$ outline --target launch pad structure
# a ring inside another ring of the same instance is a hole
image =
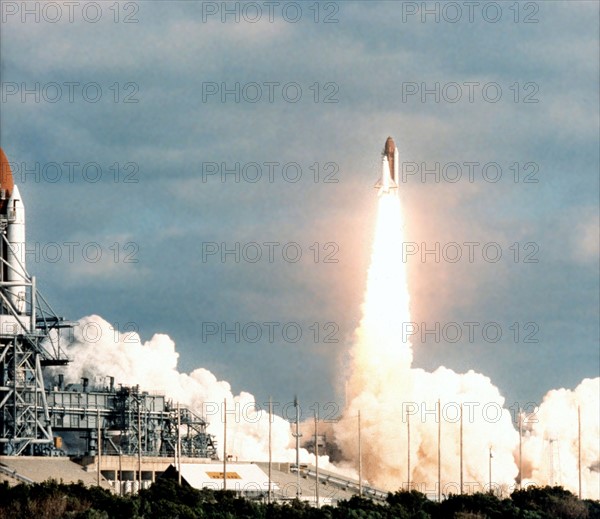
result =
[[[214,437],[206,432],[208,424],[204,418],[158,394],[151,394],[136,387],[115,386],[112,377],[105,377],[109,384],[91,385],[85,377],[80,383],[65,385],[60,368],[70,362],[64,350],[65,334],[60,330],[76,326],[57,315],[37,289],[35,277],[29,275],[26,268],[25,211],[18,187],[14,184],[8,160],[0,148],[0,456],[26,456],[131,457],[174,458],[217,459]]]
[[[163,395],[155,395],[136,387],[114,387],[111,376],[108,387],[89,389],[87,379],[82,379],[82,384],[71,384],[62,388],[62,375],[58,375],[58,385],[47,391],[47,402],[52,430],[61,433],[61,447],[73,454],[86,455],[164,457],[174,459],[176,455],[194,458],[216,459],[216,444],[212,437],[206,433],[207,421],[186,408],[175,405]],[[81,442],[78,453],[73,446],[67,446],[63,441],[70,435],[77,445],[77,438],[85,440],[85,450],[81,450]]]

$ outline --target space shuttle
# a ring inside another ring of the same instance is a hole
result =
[[[26,314],[26,288],[28,281],[28,277],[25,263],[26,259],[25,238],[25,208],[17,185],[15,185],[10,165],[4,152],[0,147],[0,234],[0,279],[7,288],[7,299],[17,314]],[[6,301],[2,301],[2,306],[6,305]]]
[[[399,155],[396,146],[392,137],[390,136],[386,140],[382,154],[382,170],[381,177],[375,185],[375,188],[379,189],[379,196],[390,193],[394,190],[397,190],[399,185]]]

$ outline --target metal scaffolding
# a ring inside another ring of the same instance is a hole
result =
[[[0,215],[0,273],[0,359],[0,455],[48,455],[54,452],[53,435],[50,422],[42,371],[43,366],[64,364],[68,361],[61,350],[59,328],[72,325],[59,318],[36,289],[35,278],[30,276],[18,259],[13,258],[13,266],[5,260],[12,245],[7,241],[6,229],[12,215],[7,215]],[[19,280],[11,279],[5,273],[9,270],[15,271],[14,262],[19,265],[21,272]]]
[[[57,386],[49,391],[47,395],[50,423],[55,434],[79,433],[78,438],[84,440],[81,445],[63,446],[67,453],[73,455],[96,455],[98,450],[97,439],[99,430],[102,444],[100,450],[105,455],[139,455],[153,457],[174,457],[179,433],[182,456],[201,458],[216,459],[216,444],[212,436],[205,431],[209,423],[186,408],[176,406],[163,395],[141,391],[138,386],[114,388],[112,384],[106,388],[89,388],[87,379],[82,379],[82,384],[70,385],[63,389],[61,377]]]

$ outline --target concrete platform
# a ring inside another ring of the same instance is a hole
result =
[[[316,498],[316,477],[315,467],[311,465],[302,466],[299,475],[293,465],[289,463],[272,463],[272,480],[278,485],[278,490],[273,497],[279,500],[290,500],[296,498],[298,489],[299,499],[315,504]],[[352,496],[360,494],[358,481],[340,476],[328,471],[319,470],[319,500],[321,505],[328,504],[335,505],[338,501],[350,499]],[[379,501],[384,501],[388,493],[365,486],[363,488],[363,496]],[[268,471],[268,463],[257,463],[267,474]]]
[[[97,473],[87,471],[80,465],[73,462],[67,457],[45,457],[23,456],[18,457],[8,456],[0,456],[0,481],[8,481],[9,484],[14,485],[24,482],[29,483],[40,483],[52,479],[58,482],[67,484],[82,481],[85,486],[97,486]],[[111,487],[106,479],[101,477],[101,487],[111,490]]]

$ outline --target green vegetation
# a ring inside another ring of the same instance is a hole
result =
[[[389,493],[386,504],[379,504],[367,499],[356,497],[340,502],[337,507],[324,506],[319,510],[299,501],[282,504],[266,504],[237,497],[232,491],[195,490],[187,486],[180,487],[173,480],[161,479],[138,495],[121,497],[96,487],[88,488],[81,484],[61,484],[54,481],[39,484],[10,487],[6,483],[0,484],[0,519],[56,519],[60,518],[83,519],[147,519],[151,518],[180,519],[232,519],[236,518],[285,519],[413,519],[481,519],[485,518],[544,519],[600,519],[600,501],[581,500],[561,487],[530,488],[514,492],[509,499],[499,499],[491,494],[453,495],[441,503],[432,502],[418,491]]]

